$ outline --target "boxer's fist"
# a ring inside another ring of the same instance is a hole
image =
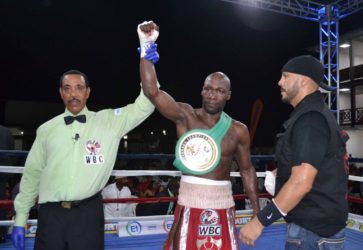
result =
[[[159,27],[152,21],[144,21],[144,22],[138,25],[137,30],[140,42],[140,58],[144,58],[146,54],[146,51],[150,46],[153,43],[157,40],[159,33]]]

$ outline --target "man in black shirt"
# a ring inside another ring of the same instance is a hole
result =
[[[275,155],[277,163],[275,194],[274,199],[247,224],[240,230],[240,240],[247,245],[254,245],[255,240],[259,237],[264,228],[283,216],[288,224],[288,234],[285,249],[344,249],[346,219],[348,215],[348,206],[346,201],[348,173],[348,156],[346,152],[346,142],[349,136],[340,129],[335,117],[324,102],[324,98],[318,87],[329,91],[333,89],[323,83],[324,75],[324,69],[322,64],[312,56],[298,56],[288,61],[282,69],[282,76],[278,84],[282,95],[282,101],[292,105],[294,109],[290,117],[283,125],[283,132],[277,135],[278,138]]]

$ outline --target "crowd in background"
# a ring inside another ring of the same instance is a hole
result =
[[[118,179],[123,181],[122,187],[118,192],[114,191],[107,195],[103,192],[103,199],[114,198],[141,198],[164,197],[175,197],[178,195],[179,181],[179,177],[161,176],[143,176],[139,177],[131,176],[121,178],[112,176],[109,181],[105,189],[109,186],[115,186]],[[105,205],[105,218],[109,218],[127,216],[140,216],[173,214],[174,202],[163,202],[161,203],[123,203],[123,205],[116,203],[110,203],[110,205]],[[117,169],[130,169],[136,164],[141,167],[136,167],[136,169],[153,170],[174,170],[170,161],[164,160],[147,162],[143,160],[135,161],[131,160],[127,161],[121,160]],[[14,200],[16,195],[19,191],[20,174],[6,174],[6,181],[4,183],[3,200]],[[363,198],[363,182],[349,181],[349,195],[358,198]],[[261,172],[274,169],[274,164],[270,161],[258,160],[253,163],[256,168],[256,172]],[[243,193],[243,186],[240,178],[231,178],[233,194],[239,194]],[[350,164],[350,175],[355,176],[363,176],[363,168],[356,164]],[[9,220],[15,215],[12,207],[1,208],[3,220]],[[350,212],[363,215],[363,205],[350,202]],[[236,210],[250,209],[248,200],[239,199],[236,202]],[[258,177],[258,184],[259,193],[266,193],[264,185],[264,178]],[[37,219],[37,204],[32,209],[30,215],[30,219]],[[113,210],[121,212],[113,212],[113,216],[111,216],[112,212],[107,213],[106,206],[110,206]],[[145,165],[146,168],[139,165],[140,163]]]
[[[114,181],[114,182],[106,186],[102,192],[103,197],[104,199],[135,198],[143,198],[166,197],[177,197],[179,186],[179,178],[164,176],[159,177],[157,176],[133,177],[118,176],[109,178]],[[174,210],[175,202],[171,201],[169,202],[145,203],[105,203],[104,205],[105,219],[134,216],[164,215],[173,214]]]
[[[167,176],[145,176],[139,177],[131,176],[119,178],[112,176],[105,189],[109,186],[115,186],[118,179],[123,181],[122,188],[117,192],[111,192],[107,195],[103,192],[103,199],[112,198],[141,198],[164,197],[176,197],[178,194],[179,182],[179,178]],[[140,216],[173,214],[174,202],[162,202],[160,203],[123,203],[123,205],[116,203],[111,203],[105,206],[105,218],[115,218],[125,216]],[[7,200],[14,200],[16,195],[19,191],[20,174],[6,174],[8,180],[4,182],[4,194],[2,199]],[[174,170],[170,161],[151,161],[144,170]],[[349,195],[358,198],[363,198],[363,182],[349,181]],[[266,170],[272,170],[274,166],[273,162],[269,161],[258,160],[254,162],[257,172],[263,172]],[[240,178],[231,178],[233,194],[239,194],[243,193],[243,186]],[[350,164],[350,175],[355,176],[363,176],[363,168],[356,164]],[[1,208],[3,220],[10,220],[15,213],[11,207]],[[363,205],[350,202],[350,212],[363,215]],[[240,199],[236,201],[236,210],[250,209],[248,201]],[[258,185],[259,193],[266,193],[264,186],[264,178],[258,177]],[[119,169],[131,169],[128,163],[134,162],[130,159],[128,162],[124,161],[120,161]],[[37,219],[37,204],[32,209],[30,215],[30,219]],[[135,161],[132,166],[136,163],[145,163],[145,161]],[[120,212],[106,212],[113,209]],[[106,208],[108,206],[111,208]]]

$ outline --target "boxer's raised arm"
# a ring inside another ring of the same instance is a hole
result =
[[[158,27],[154,22],[150,21],[138,25],[138,33],[140,41],[140,75],[142,83],[143,92],[150,100],[164,117],[168,118],[176,123],[184,117],[184,113],[182,108],[180,104],[175,101],[169,94],[163,91],[158,88],[158,82],[156,73],[154,65],[155,59],[159,57],[158,53],[156,50],[156,46],[155,42],[159,34]]]

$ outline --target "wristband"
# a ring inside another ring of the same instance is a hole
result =
[[[270,202],[266,207],[257,214],[257,217],[263,226],[267,227],[268,226],[283,216],[280,212],[278,208],[275,204],[274,202]]]

